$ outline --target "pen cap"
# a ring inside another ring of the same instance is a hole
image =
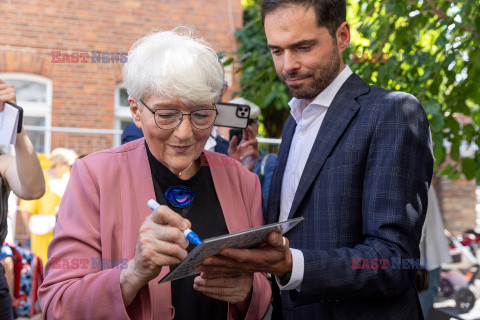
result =
[[[161,205],[153,199],[151,199],[147,202],[147,206],[152,210],[158,209],[157,208]]]
[[[182,232],[185,236],[191,243],[196,245],[200,245],[202,242],[197,234],[192,231],[192,230],[188,228],[182,231]]]

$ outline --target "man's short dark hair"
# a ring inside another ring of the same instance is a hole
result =
[[[306,10],[313,6],[315,10],[317,25],[320,27],[326,27],[333,38],[336,39],[336,31],[341,24],[346,21],[346,0],[263,0],[261,6],[261,14],[262,24],[264,24],[265,16],[277,9],[283,7],[287,7],[291,5],[300,5],[304,6]]]

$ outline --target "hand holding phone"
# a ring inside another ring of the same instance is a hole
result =
[[[229,134],[229,140],[230,142],[235,135],[237,138],[237,142],[239,145],[242,140],[243,134],[243,130],[241,129],[230,129]]]
[[[253,171],[259,158],[258,142],[251,128],[247,127],[244,131],[243,141],[236,139],[230,141],[228,152],[228,155],[233,158],[242,163],[242,165],[251,171]],[[230,137],[233,139],[233,136]]]
[[[15,104],[16,102],[16,94],[15,89],[13,85],[9,84],[4,81],[0,79],[0,112],[2,112],[4,108],[4,103],[6,103],[19,110],[19,115],[18,122],[17,133],[20,133],[22,128],[23,120],[23,109],[19,106]]]
[[[22,131],[23,123],[23,108],[13,103],[7,101],[4,103],[6,103],[15,108],[18,109],[19,113],[18,118],[17,130],[17,134],[21,132]]]
[[[13,85],[7,83],[1,79],[0,80],[0,112],[3,111],[4,106],[3,102],[9,101],[13,103],[16,103],[16,98],[15,89]]]

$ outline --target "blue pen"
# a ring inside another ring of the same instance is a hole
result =
[[[191,243],[196,245],[200,245],[202,242],[197,234],[194,233],[191,229],[187,228],[183,230],[182,231],[182,232],[185,236]],[[150,199],[147,204],[150,209],[153,210],[157,209],[160,205],[160,204],[153,199]]]

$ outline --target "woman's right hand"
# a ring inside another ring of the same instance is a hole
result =
[[[140,229],[134,258],[128,262],[127,268],[122,270],[120,277],[120,283],[122,291],[122,296],[126,307],[130,304],[141,287],[158,276],[163,266],[179,264],[187,255],[186,249],[189,243],[181,231],[190,227],[190,222],[166,206],[160,206],[149,216],[145,220]]]

